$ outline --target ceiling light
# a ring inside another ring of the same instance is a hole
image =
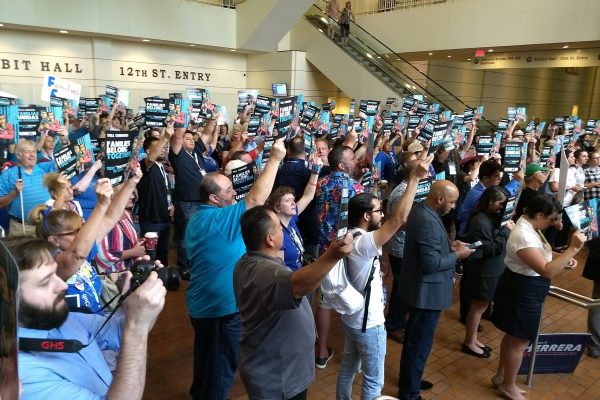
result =
[[[370,53],[366,53],[366,54],[368,58],[372,58],[372,55]]]
[[[402,59],[398,58],[395,60],[399,61]]]
[[[452,58],[452,55],[447,55],[447,58]]]
[[[406,87],[410,89],[411,88],[410,84],[406,83],[405,86]]]
[[[488,49],[488,53],[489,51],[490,53],[494,51],[493,49]]]
[[[195,47],[197,45],[193,44],[188,45],[191,47]]]
[[[322,17],[320,18],[320,19],[323,23],[328,24],[327,18],[326,20],[324,17]]]
[[[467,61],[471,61],[471,58],[467,58]]]
[[[230,49],[230,52],[236,52],[236,49]]]
[[[0,23],[0,27],[4,27],[4,24]]]
[[[70,33],[66,30],[59,30],[59,33],[66,34]]]
[[[143,42],[150,42],[150,40],[148,39],[142,39]]]
[[[379,59],[381,59],[381,57],[379,56],[376,57]]]
[[[566,45],[562,46],[563,49],[565,49],[569,48],[569,45]]]
[[[431,56],[433,55],[433,52],[429,52],[428,55]]]

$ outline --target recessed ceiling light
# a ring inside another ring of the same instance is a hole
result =
[[[467,61],[471,61],[471,58],[468,58]]]
[[[395,60],[399,61],[402,59],[398,58]]]
[[[565,49],[569,48],[569,45],[566,45],[562,46],[563,49]]]
[[[433,52],[429,52],[428,55],[431,56],[433,55]]]
[[[379,59],[381,59],[381,57],[379,56],[376,57]]]
[[[447,58],[452,58],[452,55],[447,55]]]
[[[148,39],[142,39],[143,42],[150,42],[150,40]]]
[[[488,52],[492,52],[495,50],[492,49],[488,49]]]
[[[366,54],[368,58],[372,58],[372,55],[370,53],[366,53]]]
[[[236,52],[236,49],[230,49],[230,52]]]
[[[0,27],[4,27],[4,24],[0,23]]]
[[[59,30],[59,33],[66,34],[70,33],[66,30]]]
[[[411,85],[407,83],[406,82],[405,87],[406,87],[410,89],[411,87]]]
[[[188,45],[191,47],[195,47],[197,45],[193,44]]]

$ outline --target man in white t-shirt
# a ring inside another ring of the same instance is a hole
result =
[[[382,252],[382,246],[406,223],[414,198],[419,180],[427,176],[432,157],[419,162],[407,181],[407,188],[390,218],[383,224],[383,209],[380,201],[371,193],[362,193],[351,198],[348,205],[348,225],[354,238],[353,252],[346,258],[347,273],[351,283],[355,288],[365,295],[365,306],[353,315],[341,315],[345,333],[345,347],[337,382],[336,399],[341,400],[351,400],[352,382],[360,364],[363,372],[362,399],[372,399],[380,395],[384,382],[384,365],[386,350],[386,336],[384,310],[385,304],[379,259]]]

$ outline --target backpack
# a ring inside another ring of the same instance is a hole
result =
[[[375,260],[379,257],[374,257],[369,277],[361,294],[351,283],[347,271],[346,266],[349,260],[345,257],[338,261],[321,283],[321,290],[324,301],[340,314],[351,315],[359,311],[364,307],[363,332],[366,330],[366,326],[371,285],[375,269]],[[353,234],[353,240],[362,234],[359,230]]]

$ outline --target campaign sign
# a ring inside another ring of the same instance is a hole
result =
[[[494,146],[494,139],[495,139],[493,135],[480,135],[479,138],[478,142],[476,146],[476,151],[478,156],[489,156]]]
[[[24,139],[31,140],[35,140],[35,138],[38,134],[37,130],[38,130],[41,119],[41,107],[33,106],[24,106],[19,108],[18,112],[19,128],[19,140]]]
[[[104,176],[110,179],[111,184],[114,186],[121,184],[124,180],[124,173],[132,154],[133,142],[138,133],[134,131],[107,131],[105,141]]]
[[[547,166],[550,159],[553,155],[553,146],[548,145],[544,145],[544,146],[540,155],[539,164],[540,166],[545,167]]]
[[[466,126],[466,124],[470,124],[473,122],[475,115],[476,109],[472,108],[466,108],[463,115],[463,122]]]
[[[373,175],[371,170],[370,169],[362,176],[360,184],[361,182],[361,184],[364,188],[366,192],[370,191],[371,187],[373,183]]]
[[[287,137],[290,130],[290,126],[292,122],[293,116],[293,110],[297,100],[296,97],[286,97],[279,99],[279,109],[278,124],[277,128],[279,137]]]
[[[426,143],[432,139],[434,130],[435,124],[438,121],[433,120],[429,120],[424,126],[419,133],[417,137],[417,140],[422,143]]]
[[[276,103],[276,99],[265,96],[259,95],[256,98],[256,100],[255,111],[260,113],[262,114],[271,112],[272,109]]]
[[[44,101],[49,102],[51,96],[59,97],[79,102],[81,95],[81,85],[59,78],[56,76],[46,74],[43,78],[41,96],[41,100]]]
[[[586,200],[584,202],[566,207],[564,210],[569,218],[574,228],[579,230],[585,235],[587,240],[591,240],[593,236],[594,230],[599,229],[595,226],[593,226],[592,222],[594,214],[594,210]]]
[[[408,130],[413,130],[417,128],[421,122],[422,118],[422,116],[416,115],[410,115],[408,121]]]
[[[265,139],[265,143],[262,154],[262,163],[261,170],[263,169],[267,162],[270,156],[270,152],[276,138],[272,137],[266,137]]]
[[[517,195],[509,197],[506,202],[505,204],[502,212],[501,225],[504,225],[509,222],[512,218],[515,211],[518,200],[518,199],[520,192]]]
[[[380,103],[380,101],[374,100],[368,100],[366,103],[366,107],[365,114],[368,116],[375,116],[379,107]]]
[[[522,153],[521,155],[522,146],[522,142],[507,142],[504,147],[503,168],[504,172],[512,173],[516,172],[520,169],[521,165],[521,161]]]
[[[355,115],[355,99],[351,99],[350,103],[349,112],[349,116],[352,117]]]
[[[118,95],[119,89],[113,86],[107,85],[106,84],[105,95],[108,97],[114,100],[117,99]]]
[[[166,120],[169,114],[169,107],[170,101],[169,99],[151,98],[145,98],[145,125],[149,127],[166,127]]]
[[[573,373],[578,365],[586,345],[591,335],[586,333],[555,333],[551,334],[540,334],[538,341],[536,358],[534,368],[534,373],[537,374]],[[531,344],[524,352],[523,359],[518,374],[523,375],[528,373],[532,349]]]
[[[54,152],[54,156],[59,172],[64,175],[68,179],[73,178],[78,172],[77,168],[78,160],[78,156],[75,150],[75,146],[72,142],[70,144],[57,151]]]
[[[249,117],[248,126],[247,125],[248,136],[255,136],[257,133],[261,121],[261,117],[257,115],[253,115]]]
[[[337,232],[336,237],[341,240],[347,234],[348,228],[348,214],[349,192],[350,181],[349,176],[349,171],[347,166],[346,170],[343,176],[341,191],[339,210],[339,217],[336,226],[336,230]]]
[[[79,162],[82,164],[82,168],[85,169],[91,167],[95,160],[93,153],[94,147],[91,140],[90,134],[89,133],[77,138],[75,146],[75,151],[78,157]]]
[[[240,167],[232,170],[232,180],[233,188],[236,193],[236,201],[240,201],[244,199],[250,191],[253,184],[255,180],[255,163],[250,163]]]
[[[432,177],[428,177],[423,179],[422,179],[418,182],[415,195],[414,202],[417,203],[423,201],[427,196],[431,189],[432,181],[433,183],[433,179]]]

